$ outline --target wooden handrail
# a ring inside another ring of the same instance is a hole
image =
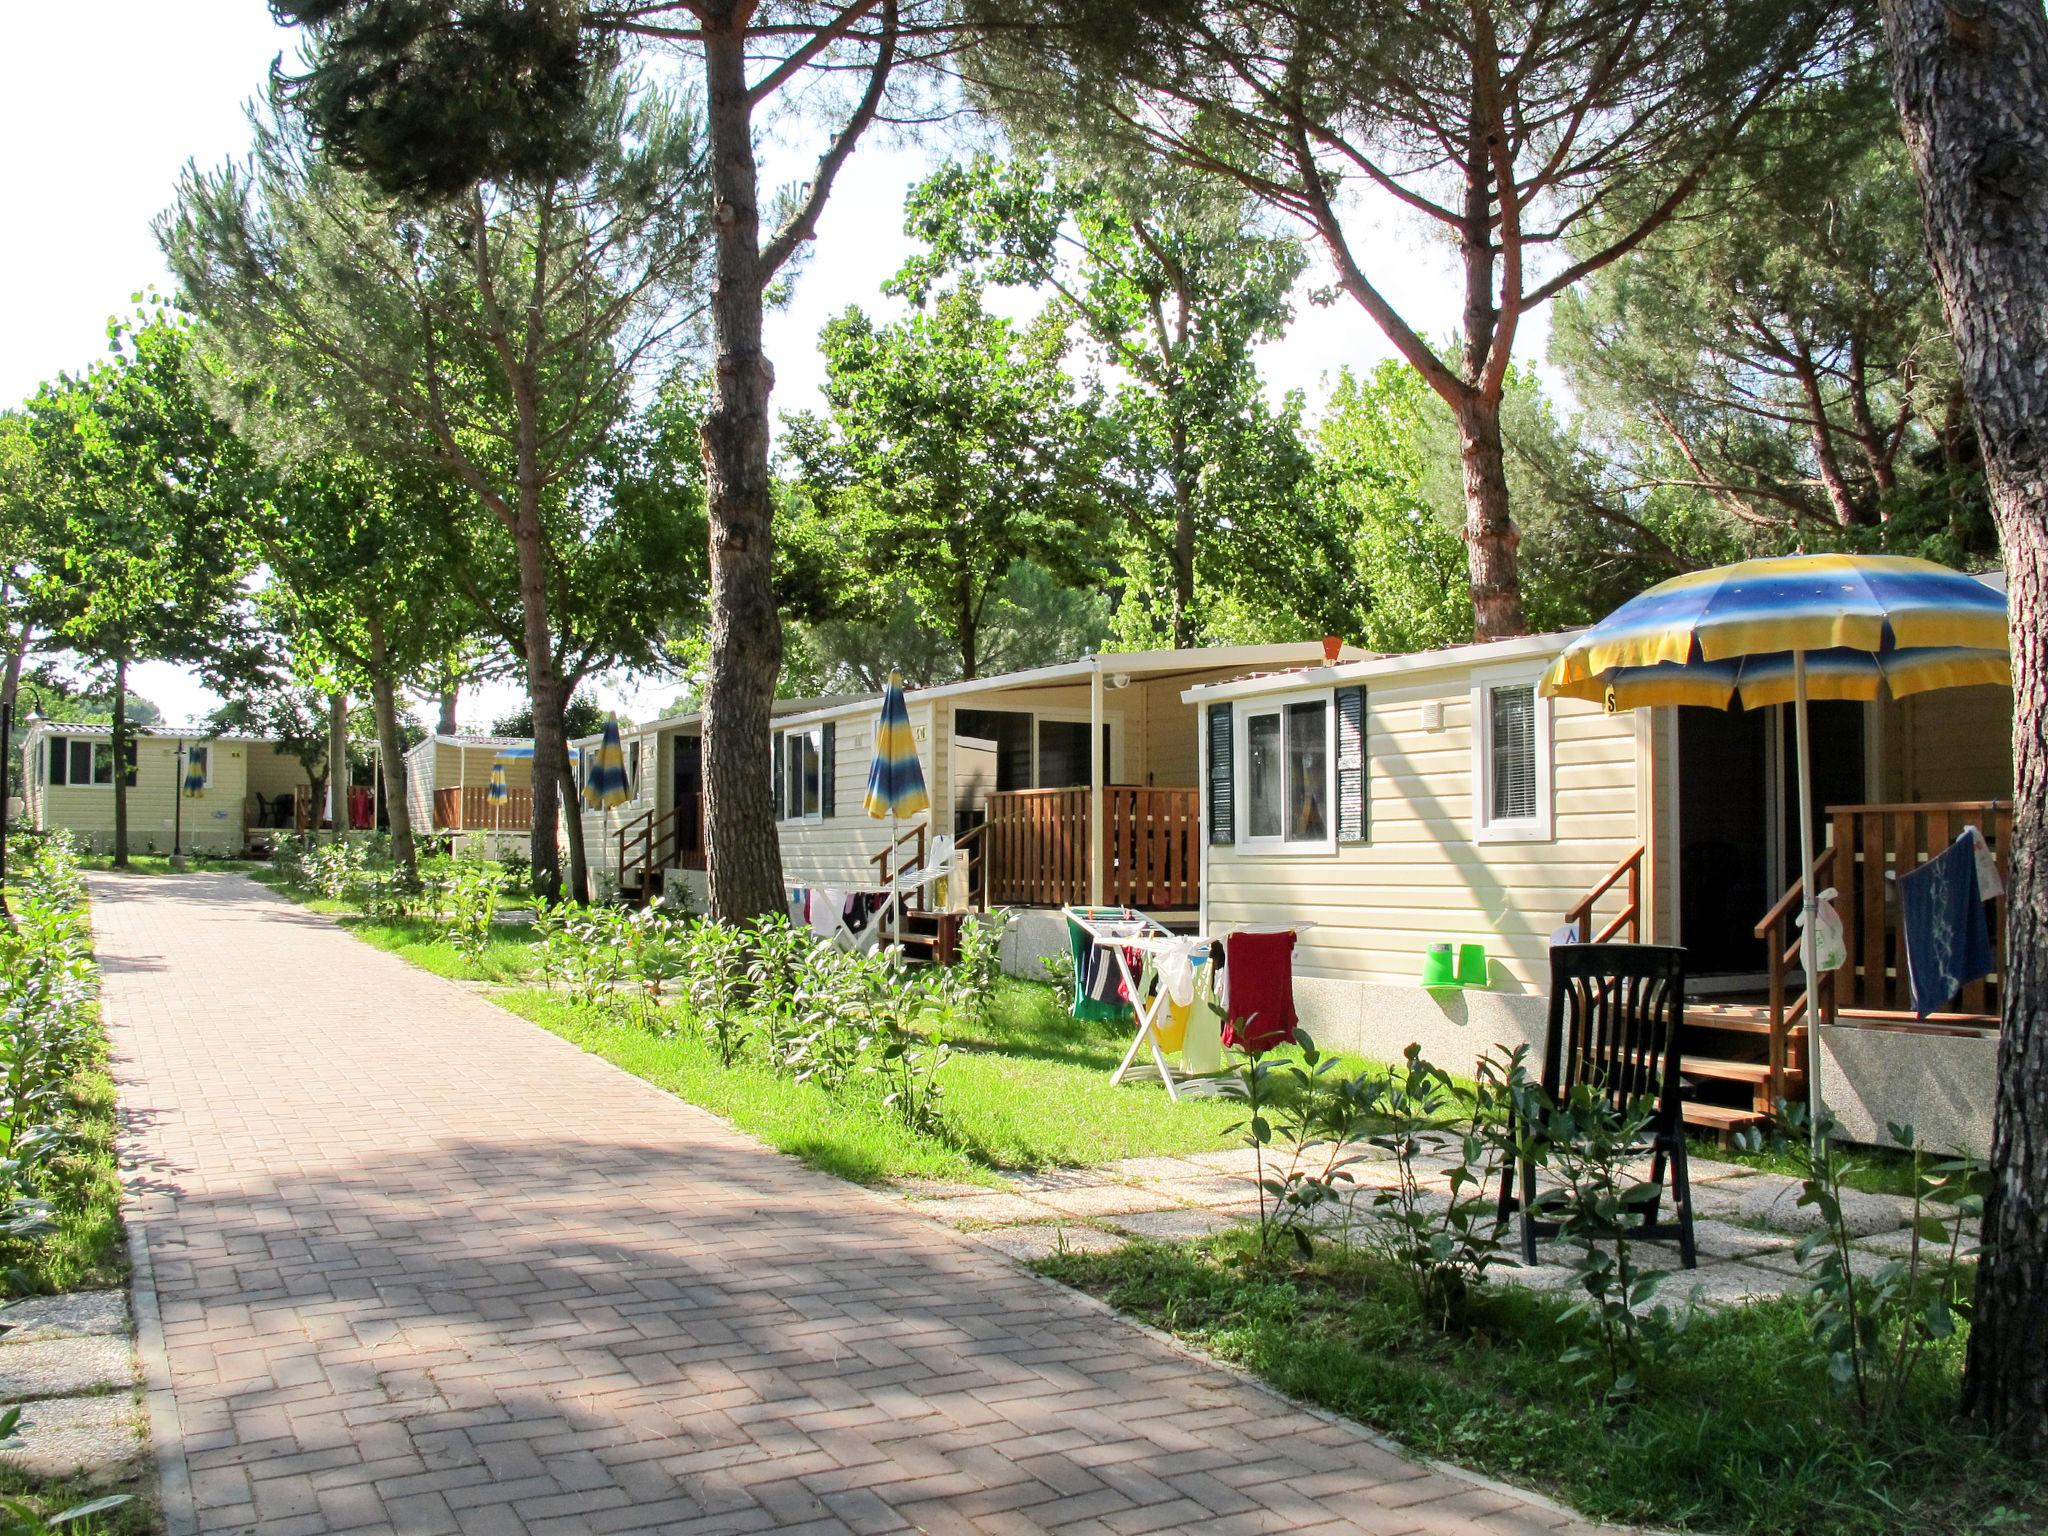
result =
[[[1800,901],[1804,885],[1796,880],[1786,892],[1755,926],[1753,935],[1759,939],[1769,939],[1771,931],[1785,919],[1794,904]],[[1818,890],[1823,877],[1831,872],[1835,849],[1831,844],[1817,855],[1812,866],[1812,873]]]
[[[1647,846],[1640,843],[1627,854],[1577,903],[1566,913],[1566,922],[1575,925],[1582,942],[1598,943],[1607,942],[1624,927],[1628,928],[1630,942],[1639,942],[1641,930],[1641,873]],[[1596,936],[1590,932],[1596,902],[1624,878],[1628,879],[1629,891],[1626,905]]]

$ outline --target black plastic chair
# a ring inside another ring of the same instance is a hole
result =
[[[1681,1097],[1680,1054],[1685,986],[1684,950],[1674,947],[1602,943],[1555,946],[1551,951],[1552,981],[1541,1090],[1548,1102],[1559,1105],[1581,1082],[1593,1087],[1617,1108],[1647,1098],[1655,1105],[1646,1133],[1654,1192],[1643,1203],[1642,1222],[1630,1235],[1655,1240],[1676,1238],[1684,1268],[1697,1267]],[[1496,1226],[1518,1212],[1523,1262],[1535,1264],[1537,1238],[1557,1234],[1559,1224],[1542,1219],[1533,1158],[1514,1157],[1503,1171]],[[1659,1211],[1668,1177],[1674,1220],[1660,1220]]]

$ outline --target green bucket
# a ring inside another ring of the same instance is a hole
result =
[[[1488,958],[1485,945],[1477,943],[1467,943],[1459,945],[1457,960],[1457,983],[1462,986],[1485,988],[1489,984],[1490,976]]]
[[[1455,969],[1455,955],[1454,946],[1446,941],[1429,944],[1424,956],[1421,985],[1426,988],[1454,987],[1458,985]]]

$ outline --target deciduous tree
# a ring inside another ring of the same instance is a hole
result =
[[[1101,527],[1088,456],[1088,416],[1061,364],[1068,342],[1064,315],[1054,310],[1023,326],[986,310],[977,283],[966,281],[899,323],[880,327],[856,308],[828,324],[820,340],[827,367],[827,416],[790,419],[790,450],[804,488],[860,579],[851,594],[854,606],[878,617],[906,597],[957,646],[961,677],[979,676],[987,610],[1012,566],[1026,560],[1080,581]]]
[[[114,761],[115,863],[126,865],[132,744],[126,707],[128,667],[144,659],[188,661],[211,677],[234,672],[248,639],[239,600],[249,562],[241,532],[255,467],[247,451],[192,387],[188,331],[173,318],[138,312],[138,319],[110,325],[110,357],[81,375],[66,375],[39,391],[28,409],[44,472],[38,491],[48,559],[35,574],[35,599],[54,615],[54,630],[66,646],[105,668],[110,677]]]

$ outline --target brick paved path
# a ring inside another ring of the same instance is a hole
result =
[[[1574,1528],[1554,1509],[1417,1466],[1353,1429],[1298,1411],[878,1196],[811,1171],[461,989],[371,949],[238,875],[93,878],[95,917],[127,1130],[125,1157],[159,1302],[176,1422],[158,1414],[173,1532],[479,1532],[1300,1531],[1533,1533]],[[188,1468],[193,1511],[178,1508],[179,1454]]]

